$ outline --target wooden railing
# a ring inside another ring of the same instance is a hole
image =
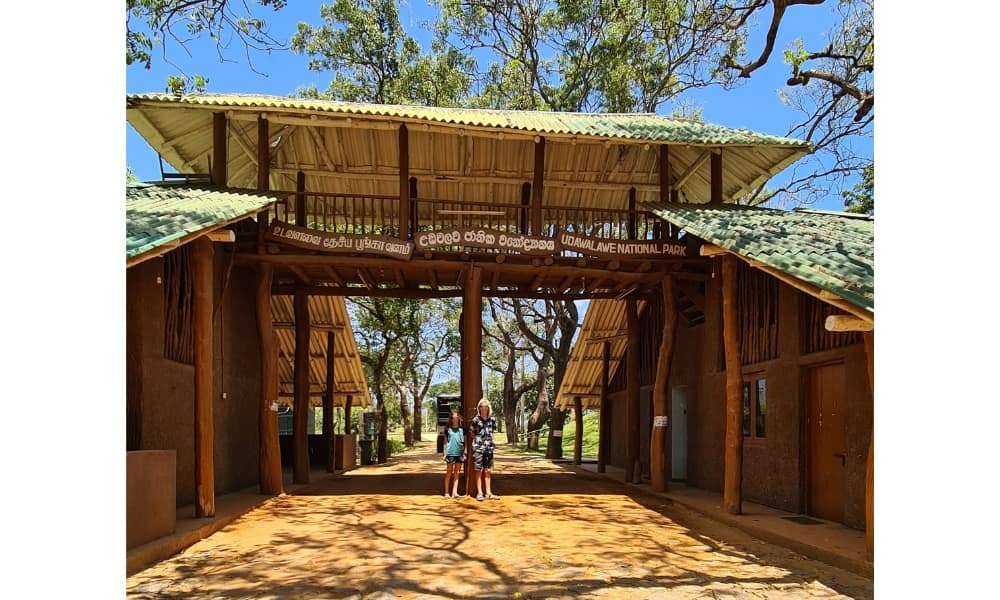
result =
[[[332,232],[399,237],[399,196],[379,195],[280,192],[280,199],[271,210],[270,218],[293,224],[303,222],[305,227]],[[527,233],[530,220],[530,206],[521,204],[475,202],[422,198],[411,198],[410,203],[410,240],[416,233],[454,229],[483,229],[507,233]],[[626,239],[649,240],[667,238],[671,233],[667,225],[652,213],[622,209],[542,207],[542,231],[533,234],[552,238],[562,229],[576,234],[606,239]],[[580,256],[575,251],[563,251],[562,256]],[[438,249],[446,251],[463,251],[461,247]],[[304,221],[299,221],[296,206],[304,216]],[[634,223],[635,234],[630,236],[630,223]]]

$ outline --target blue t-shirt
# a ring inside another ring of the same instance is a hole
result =
[[[447,427],[445,430],[446,444],[446,449],[445,454],[448,456],[461,456],[464,452],[464,440],[465,436],[464,429],[460,427],[456,428]]]

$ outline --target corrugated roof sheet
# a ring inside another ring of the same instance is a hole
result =
[[[127,106],[153,102],[207,106],[294,110],[415,120],[438,123],[514,130],[542,134],[556,134],[625,139],[640,141],[722,145],[778,145],[808,148],[809,144],[804,141],[715,125],[645,113],[629,114],[526,111],[370,104],[259,95],[205,94],[178,96],[166,94],[151,93],[127,95]]]
[[[654,203],[642,203],[642,209],[651,211],[689,233],[745,257],[753,259],[805,282],[832,293],[867,311],[874,312],[874,219],[869,216],[828,211],[804,210],[788,211],[731,205],[713,206]]]
[[[126,260],[135,259],[166,244],[180,240],[186,237],[254,214],[274,202],[276,197],[253,191],[224,188],[207,184],[173,183],[135,184],[126,186]]]

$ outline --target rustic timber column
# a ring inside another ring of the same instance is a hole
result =
[[[409,239],[412,240],[414,236],[419,230],[419,209],[417,200],[418,198],[417,177],[409,177],[408,181],[409,185],[409,191],[411,223]]]
[[[531,188],[532,193],[531,204],[531,234],[537,236],[542,235],[542,213],[543,191],[543,183],[545,164],[545,137],[539,137],[534,148],[534,161],[533,182]]]
[[[345,402],[344,432],[346,436],[351,434],[352,420],[351,413],[353,401],[353,395],[348,395]]]
[[[213,115],[213,136],[212,157],[211,180],[214,185],[223,186],[227,186],[227,176],[228,172],[227,159],[227,118],[224,112],[215,112]]]
[[[463,294],[463,331],[461,339],[462,361],[465,367],[462,377],[461,386],[463,414],[467,425],[473,416],[478,402],[483,397],[481,377],[482,343],[482,267],[472,266],[467,273]],[[470,494],[472,474],[472,432],[466,427],[466,494]]]
[[[651,490],[662,492],[668,489],[671,476],[671,432],[669,418],[670,412],[669,381],[677,319],[673,290],[673,279],[669,275],[662,280],[661,288],[663,299],[663,326],[653,392],[653,424],[650,445]]]
[[[306,203],[305,190],[305,173],[298,170],[296,180],[295,213],[295,225],[303,227],[307,227]]]
[[[598,457],[597,470],[600,474],[606,472],[606,463],[609,458],[609,418],[610,404],[608,396],[609,382],[610,350],[610,342],[605,340],[602,344],[602,360],[599,423]]]
[[[257,174],[257,191],[269,191],[270,152],[269,147],[269,121],[261,115],[258,119]]]
[[[666,203],[671,201],[672,197],[672,184],[673,180],[669,158],[669,145],[664,144],[660,146],[659,161],[659,199],[661,203]]]
[[[410,230],[409,168],[408,139],[408,131],[405,124],[400,124],[398,134],[399,174],[399,229],[398,238],[405,241],[412,238]]]
[[[335,333],[331,329],[327,335],[326,385],[323,400],[323,417],[322,430],[328,445],[327,472],[334,472],[336,465],[337,447],[336,438],[333,428],[333,399],[335,383],[335,360],[334,351]]]
[[[580,397],[574,397],[575,421],[575,435],[574,444],[573,465],[582,465],[582,448],[583,426],[583,422],[582,401]]]
[[[723,328],[726,375],[726,413],[723,505],[724,511],[734,514],[741,514],[741,492],[743,447],[741,390],[742,386],[736,292],[737,257],[727,253],[722,256]]]
[[[627,230],[628,238],[632,240],[637,239],[637,218],[636,211],[636,188],[633,187],[628,190],[628,215]]]
[[[869,445],[867,461],[865,484],[865,520],[866,556],[869,561],[874,561],[874,424],[874,411],[873,409],[872,424],[872,432]],[[869,332],[863,332],[863,336],[867,358],[870,387],[874,405],[874,331]]]
[[[308,306],[308,297],[303,289],[297,289],[294,296],[294,310],[296,339],[294,363],[293,448],[293,483],[309,483],[308,434],[306,430],[308,424],[309,396],[309,350],[310,328]]]
[[[637,309],[637,300],[633,297],[628,297],[626,301],[627,334],[628,342],[626,370],[627,421],[627,446],[625,482],[639,483],[641,479],[641,466],[639,462],[639,395],[639,357],[640,353],[639,340],[640,336]]]
[[[723,201],[723,187],[722,152],[720,148],[711,153],[710,182],[711,195],[710,202],[714,204],[721,204]]]
[[[213,517],[215,512],[214,479],[213,380],[213,324],[212,319],[214,292],[213,242],[205,235],[192,242],[193,298],[194,381],[194,440],[196,499],[195,504],[196,517]]]
[[[283,487],[277,413],[278,386],[277,363],[277,349],[273,331],[270,301],[273,272],[273,266],[268,263],[258,263],[255,298],[256,302],[256,319],[260,351],[260,391],[258,411],[259,445],[259,485],[262,494],[275,495],[283,493]]]
[[[529,214],[531,202],[532,190],[531,183],[525,182],[522,184],[521,195],[521,208],[519,211],[519,233],[523,235],[528,235]]]

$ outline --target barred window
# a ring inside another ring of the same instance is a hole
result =
[[[810,295],[800,293],[801,337],[801,352],[807,354],[862,343],[862,335],[857,332],[830,332],[825,329],[825,320],[829,315],[847,314],[837,308]]]
[[[189,246],[183,246],[165,255],[163,281],[165,314],[164,325],[164,358],[188,364],[193,364],[193,287],[191,253]]]

